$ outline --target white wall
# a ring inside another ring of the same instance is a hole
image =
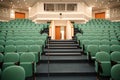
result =
[[[0,21],[8,21],[10,18],[10,10],[11,9],[7,8],[0,7]]]
[[[98,13],[106,12],[105,13],[105,19],[110,19],[110,9],[104,9],[100,10],[97,10],[92,12],[92,18],[95,18],[95,14]]]
[[[110,17],[112,21],[120,21],[120,7],[115,7],[117,8],[111,8],[110,11]]]
[[[37,3],[33,6],[32,6],[30,11],[28,12],[30,12],[29,15],[30,13],[29,18],[32,19],[34,21],[39,21],[39,23],[41,19],[41,21],[44,20],[44,21],[47,20],[45,21],[52,20],[66,20],[79,21],[83,21],[81,22],[86,21],[87,21],[92,18],[92,9],[83,3],[77,3],[76,1],[77,7],[77,11],[72,11],[74,12],[68,11],[69,12],[62,11],[54,12],[50,12],[44,11],[44,3],[47,3],[45,2],[39,2]],[[59,3],[68,3],[66,2],[56,2]],[[62,16],[58,15],[61,13],[62,13]],[[73,3],[72,1],[71,3]]]

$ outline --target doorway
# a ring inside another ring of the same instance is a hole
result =
[[[105,12],[100,12],[102,13],[95,13],[95,18],[101,19],[105,19]]]
[[[55,39],[58,40],[65,40],[66,38],[66,27],[64,26],[56,26],[55,29]]]
[[[15,17],[16,19],[21,18],[19,19],[24,18],[25,18],[25,13],[17,12],[15,12]]]

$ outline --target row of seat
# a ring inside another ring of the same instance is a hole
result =
[[[111,53],[111,56],[109,53],[105,52],[101,51],[103,52],[97,52],[95,58],[96,56],[95,63],[95,69],[98,74],[98,76],[110,76],[114,79],[112,80],[120,80],[119,73],[120,75],[120,63],[119,65],[120,61],[120,52],[116,51]]]
[[[114,52],[115,51],[120,51],[120,45],[111,45],[113,46],[105,45],[100,45],[102,46],[94,45],[88,45],[85,51],[87,54],[88,59],[90,60],[94,60],[95,58],[96,53],[100,51],[104,51],[110,53]]]
[[[35,54],[31,53],[22,53],[21,55],[14,53],[8,53],[7,55],[6,53],[4,57],[3,55],[3,62],[1,63],[2,69],[2,71],[6,68],[13,65],[18,65],[23,67],[25,71],[25,75],[26,77],[30,77],[34,75],[36,71],[36,67]]]

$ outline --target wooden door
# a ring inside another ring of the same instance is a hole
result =
[[[56,40],[60,40],[61,38],[60,30],[60,26],[56,26],[55,29],[55,38]]]
[[[15,18],[25,18],[25,13],[15,12]]]
[[[95,18],[105,19],[105,12],[101,12],[103,13],[95,13]]]
[[[66,25],[64,28],[64,38],[66,41]]]

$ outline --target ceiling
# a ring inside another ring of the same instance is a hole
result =
[[[29,10],[27,9],[35,4],[35,3],[40,2],[83,2],[89,6],[94,8],[93,9],[93,10],[97,10],[109,8],[118,7],[120,6],[120,0],[0,0],[0,7],[4,7],[18,9]]]

